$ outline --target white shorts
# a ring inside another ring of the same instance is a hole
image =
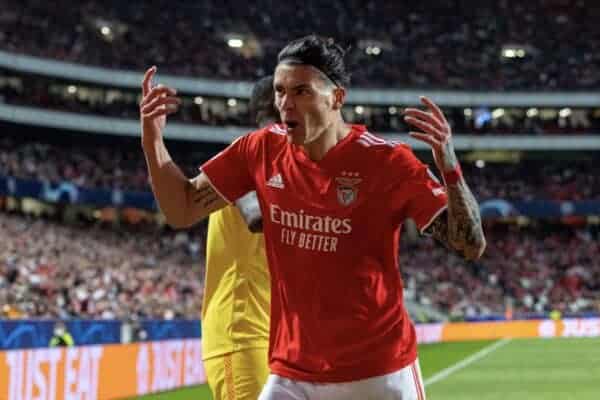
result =
[[[293,380],[270,374],[258,400],[426,400],[425,393],[418,359],[412,364],[395,372],[362,380],[338,383],[313,383]]]

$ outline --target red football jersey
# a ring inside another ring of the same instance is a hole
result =
[[[201,167],[216,190],[231,203],[250,190],[257,191],[263,217],[263,228],[271,278],[271,310],[269,364],[273,373],[296,380],[319,382],[341,382],[359,380],[396,371],[412,363],[416,357],[416,334],[403,304],[403,287],[398,265],[398,247],[400,227],[406,218],[413,218],[421,231],[446,208],[447,198],[443,186],[429,174],[426,166],[417,159],[407,145],[386,141],[367,132],[364,126],[357,125],[319,161],[311,161],[301,147],[288,143],[284,127],[272,125],[242,137]]]

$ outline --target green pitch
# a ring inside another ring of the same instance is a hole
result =
[[[422,345],[419,349],[421,366],[426,386],[427,400],[600,400],[600,339],[533,339],[528,340],[463,342]],[[206,385],[138,398],[145,400],[211,400],[210,392]]]
[[[144,396],[136,398],[139,400],[212,400],[212,396],[209,387],[205,385],[200,386],[185,388],[173,391],[165,392],[158,394]]]

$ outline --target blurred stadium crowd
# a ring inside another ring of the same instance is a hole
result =
[[[401,250],[401,268],[405,280],[407,297],[422,304],[431,305],[457,319],[504,315],[509,309],[513,316],[541,316],[557,310],[564,315],[600,311],[600,266],[597,262],[600,252],[599,232],[586,228],[545,227],[545,232],[539,229],[508,227],[489,227],[485,228],[488,245],[483,257],[475,263],[467,263],[454,255],[448,256],[447,250],[429,239],[420,240]],[[511,299],[507,305],[507,298]]]
[[[0,213],[0,303],[2,316],[12,318],[71,318],[76,317],[101,319],[176,318],[199,318],[203,289],[203,272],[200,267],[204,260],[203,245],[204,237],[202,231],[194,235],[190,232],[161,233],[154,229],[138,227],[133,233],[126,229],[112,230],[88,224],[74,226],[36,218]]]
[[[312,31],[343,39],[349,47],[349,64],[355,66],[353,81],[356,86],[403,87],[443,87],[451,89],[501,90],[506,89],[585,89],[598,87],[600,76],[595,72],[600,59],[600,31],[597,24],[600,11],[591,0],[534,0],[517,3],[507,0],[474,2],[466,0],[439,1],[427,0],[414,3],[348,0],[305,2],[301,8],[265,0],[246,3],[240,8],[237,3],[211,0],[178,2],[175,8],[166,0],[148,2],[82,1],[75,7],[68,1],[47,2],[42,0],[4,0],[0,23],[0,41],[2,48],[8,51],[107,67],[141,70],[154,63],[172,74],[218,78],[254,80],[272,69],[277,51],[288,41]]]
[[[38,0],[6,0],[0,18],[0,50],[83,64],[140,71],[157,64],[160,73],[229,80],[236,79],[251,81],[272,71],[277,52],[288,40],[311,31],[342,39],[348,46],[348,65],[353,66],[353,87],[432,88],[494,91],[515,90],[592,90],[600,85],[600,76],[596,73],[600,60],[600,31],[595,23],[600,11],[587,0],[535,0],[519,4],[505,0],[474,3],[464,0],[441,2],[429,0],[413,4],[392,3],[380,1],[317,1],[304,4],[302,9],[261,0],[238,8],[237,3],[183,1],[171,8],[162,0],[152,2],[84,1],[74,8],[65,0],[49,3]],[[19,77],[7,69],[0,69],[0,99],[7,104],[26,105],[89,114],[127,118],[137,118],[138,92],[119,88],[106,88],[33,75]],[[476,134],[583,134],[600,131],[600,111],[592,108],[537,108],[533,105],[519,108],[458,107],[444,109],[456,132]],[[216,126],[252,126],[246,100],[198,96],[182,93],[183,106],[170,120]],[[407,128],[401,117],[402,105],[372,106],[354,104],[344,107],[346,120],[367,124],[374,132],[404,132]]]
[[[204,229],[175,233],[149,224],[115,229],[100,228],[88,220],[79,226],[15,215],[1,214],[0,236],[7,239],[0,244],[0,305],[5,304],[4,315],[47,317],[81,316],[94,318],[155,317],[198,317],[202,296]],[[600,265],[596,261],[600,256],[599,232],[585,227],[532,229],[488,226],[486,230],[489,245],[483,258],[475,263],[468,263],[428,239],[404,243],[400,255],[408,298],[420,304],[434,307],[458,319],[501,314],[507,309],[506,298],[513,298],[512,310],[517,315],[543,314],[556,309],[564,313],[600,312]],[[53,182],[68,181],[84,187],[150,191],[142,153],[134,146],[94,146],[49,144],[15,137],[0,138],[0,172],[8,176]],[[524,160],[518,164],[489,163],[482,167],[471,163],[464,163],[465,172],[479,201],[494,198],[513,200],[561,200],[600,199],[600,172],[592,160],[566,161]],[[188,166],[189,175],[210,154],[179,152],[175,156]]]
[[[6,137],[0,139],[0,174],[20,178],[40,180],[56,183],[68,181],[85,188],[114,188],[136,191],[150,191],[143,153],[137,147],[111,146],[89,146],[85,147],[73,145],[67,147]],[[463,167],[472,191],[480,201],[495,198],[510,200],[565,200],[600,199],[600,166],[591,159],[582,161],[557,161],[550,163],[545,160],[523,160],[517,163],[465,163]],[[183,152],[177,152],[176,157],[179,164],[186,167],[191,176],[196,175],[197,167],[210,158],[210,154]]]
[[[205,229],[199,228],[184,232],[172,233],[148,227],[129,232],[122,228],[115,230],[87,222],[76,226],[20,215],[0,213],[0,233],[4,239],[0,245],[0,302],[3,316],[12,318],[49,317],[122,318],[199,318],[203,290]],[[532,229],[500,226],[486,228],[489,246],[482,259],[472,264],[452,254],[431,239],[420,239],[416,242],[404,241],[399,252],[407,299],[439,310],[458,320],[465,319],[505,316],[508,308],[512,316],[527,317],[546,315],[552,311],[559,311],[564,315],[600,312],[600,266],[596,261],[600,256],[599,231],[586,228],[563,228],[544,234]]]
[[[278,50],[289,40],[312,31],[342,39],[348,47],[348,62],[352,68],[352,85],[360,87],[429,88],[483,91],[596,90],[600,84],[600,9],[590,0],[477,1],[477,5],[467,0],[404,2],[342,0],[307,2],[300,8],[267,0],[244,3],[216,1],[181,1],[175,6],[165,0],[135,2],[84,0],[74,5],[70,1],[3,0],[0,16],[0,51],[110,68],[140,71],[156,64],[161,74],[217,79],[253,81],[272,71]],[[67,223],[56,218],[35,218],[6,207],[6,198],[0,197],[0,302],[2,317],[103,318],[199,318],[203,290],[205,225],[178,233],[152,223],[112,226],[88,219]],[[600,245],[598,225],[543,225],[538,221],[527,226],[486,222],[487,250],[481,261],[468,263],[427,238],[403,241],[400,254],[407,299],[434,308],[457,319],[496,315],[532,316],[559,310],[562,314],[600,312]],[[108,144],[30,139],[8,129],[0,138],[0,175],[56,183],[66,181],[82,187],[150,191],[143,155],[138,146]],[[462,164],[469,184],[478,200],[600,200],[600,168],[593,158],[574,156],[552,161],[539,157],[499,163],[474,159]],[[74,82],[0,68],[0,103],[132,119],[138,118],[138,91]],[[444,109],[456,133],[481,134],[592,134],[600,132],[600,108],[543,108],[533,104],[527,107],[457,107]],[[247,100],[183,94],[183,107],[169,120],[213,126],[252,126]],[[401,105],[372,106],[353,104],[344,107],[346,120],[365,124],[374,132],[406,132]],[[191,177],[199,165],[213,155],[215,149],[201,143],[182,146],[173,155]]]

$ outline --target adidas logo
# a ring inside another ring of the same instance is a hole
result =
[[[282,179],[281,174],[277,174],[273,176],[267,181],[266,185],[272,187],[282,189],[284,188],[284,184]]]

